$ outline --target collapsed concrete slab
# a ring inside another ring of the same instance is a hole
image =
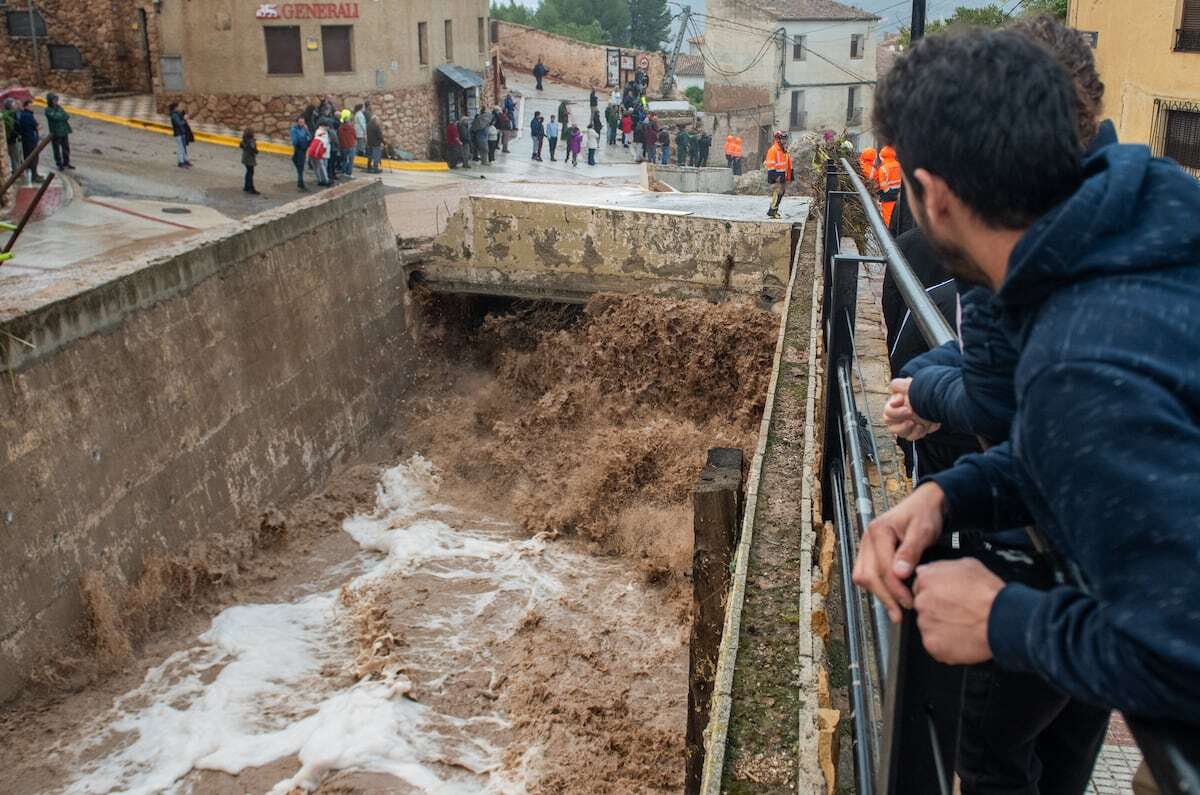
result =
[[[437,292],[486,294],[522,298],[582,302],[598,292],[636,293],[717,301],[740,301],[770,307],[782,301],[788,283],[792,249],[801,235],[808,210],[807,200],[793,202],[782,222],[759,217],[767,205],[756,197],[650,193],[617,206],[476,195],[464,201],[441,235],[419,247],[402,240],[410,283],[420,282]]]

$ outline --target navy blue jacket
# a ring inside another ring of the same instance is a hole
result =
[[[978,286],[967,290],[960,295],[962,317],[960,331],[962,342],[952,341],[910,362],[901,373],[901,377],[913,377],[908,394],[913,409],[920,417],[942,423],[947,427],[977,435],[994,445],[1007,439],[1016,404],[1012,381],[1018,355],[1003,329],[1002,306],[989,289]]]
[[[16,128],[21,139],[23,147],[27,149],[32,149],[36,147],[40,139],[39,131],[39,127],[35,114],[30,110],[25,109],[18,112],[16,120]]]
[[[1146,717],[1169,717],[1200,724],[1200,465],[1200,183],[1167,160],[1152,158],[1145,147],[1112,145],[1086,161],[1086,180],[1074,195],[1031,227],[1014,250],[998,298],[1004,309],[1006,329],[1020,352],[1015,378],[1017,405],[1010,441],[931,477],[945,489],[949,523],[993,530],[1032,519],[1084,579],[1085,589],[1063,585],[1045,593],[1010,583],[998,595],[989,618],[988,639],[996,661],[1006,668],[1033,671],[1074,697]]]
[[[961,295],[961,313],[960,334],[963,344],[949,343],[913,360],[902,370],[901,377],[913,377],[909,390],[910,402],[918,416],[941,423],[946,427],[974,434],[993,444],[1007,440],[1016,405],[1012,376],[1019,356],[1003,329],[1002,305],[987,288],[967,288]],[[1118,141],[1114,123],[1107,119],[1102,121],[1086,152],[1089,157]]]

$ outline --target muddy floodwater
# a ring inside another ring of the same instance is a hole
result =
[[[202,634],[148,671],[143,681],[68,734],[48,741],[33,779],[6,781],[5,792],[287,792],[337,784],[329,775],[340,770],[341,786],[404,793],[509,793],[590,789],[572,775],[593,776],[613,745],[629,744],[630,759],[647,775],[636,791],[671,791],[686,700],[686,633],[681,623],[661,620],[662,595],[620,559],[601,559],[541,535],[530,537],[511,524],[438,502],[440,479],[432,464],[418,456],[383,472],[374,510],[345,520],[343,529],[363,551],[323,573],[316,587],[287,601],[236,605],[221,611]],[[615,784],[627,774],[609,770]]]
[[[710,446],[753,448],[769,375],[776,317],[750,307],[600,295],[585,308],[515,306],[504,311],[430,299],[420,341],[427,358],[381,465],[355,464],[294,506],[265,506],[261,529],[278,542],[252,560],[216,571],[200,559],[149,561],[141,581],[123,585],[83,582],[92,622],[76,660],[56,659],[26,699],[0,709],[0,793],[256,793],[323,792],[600,794],[679,792],[683,783],[691,597],[691,490]]]

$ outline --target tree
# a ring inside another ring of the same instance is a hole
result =
[[[635,48],[653,51],[661,50],[670,33],[671,15],[667,7],[667,0],[629,0],[630,21],[629,38],[629,45]]]
[[[698,110],[703,110],[704,93],[704,89],[698,86],[690,86],[683,93],[692,106]]]
[[[1068,0],[1025,0],[1023,5],[1024,13],[1044,13],[1052,15],[1065,22],[1067,17],[1068,7]]]
[[[994,3],[980,8],[957,7],[952,15],[944,20],[935,20],[926,24],[925,35],[934,35],[954,27],[967,26],[1000,28],[1011,21],[1014,17],[1001,6]],[[1024,0],[1021,6],[1023,15],[1045,13],[1050,14],[1065,22],[1068,0]],[[900,27],[900,45],[906,47],[911,41],[911,33],[908,27]]]
[[[490,12],[490,18],[530,26],[535,26],[535,13],[527,7],[519,4],[514,0],[509,0],[508,4],[503,4],[497,0],[492,0]]]
[[[607,43],[623,46],[628,44],[630,17],[628,0],[542,0],[535,12],[513,0],[506,4],[493,0],[491,10],[492,18],[530,26],[555,34],[593,43]]]
[[[630,21],[630,11],[628,0],[543,0],[536,13],[536,26],[550,32],[573,37],[575,33],[599,31],[599,37],[594,43],[626,44]]]

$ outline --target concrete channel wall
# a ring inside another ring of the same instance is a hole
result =
[[[333,190],[182,241],[153,255],[119,263],[89,263],[73,276],[85,288],[70,296],[32,295],[18,309],[0,308],[0,344],[7,363],[0,375],[0,633],[0,701],[18,693],[34,660],[75,634],[82,616],[80,576],[96,569],[118,582],[131,582],[151,552],[182,555],[244,541],[270,503],[317,488],[335,462],[358,451],[388,426],[407,384],[411,350],[406,328],[404,279],[379,184],[364,183]]]
[[[549,300],[583,301],[596,292],[647,293],[679,298],[757,302],[768,307],[784,300],[793,238],[791,225],[708,218],[677,210],[606,206],[476,195],[464,201],[443,232],[427,250],[406,254],[406,267],[436,290],[460,293],[480,293]]]
[[[722,167],[663,166],[645,163],[641,187],[649,191],[654,181],[661,182],[680,192],[691,193],[730,194],[734,193],[736,181],[731,169]]]

